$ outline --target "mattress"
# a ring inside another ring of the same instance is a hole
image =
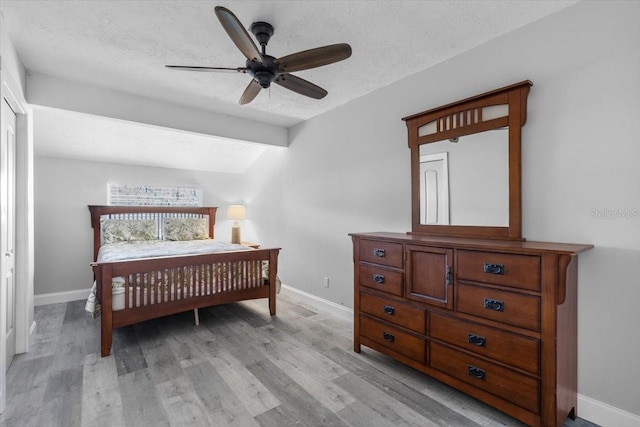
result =
[[[268,262],[256,261],[247,261],[244,268],[234,267],[235,264],[223,263],[210,267],[205,271],[186,269],[178,279],[167,277],[167,271],[160,275],[137,274],[129,277],[129,307],[154,304],[164,301],[185,299],[198,296],[201,291],[203,295],[209,295],[217,292],[233,290],[238,283],[250,276],[260,275],[261,278],[268,278]],[[103,245],[98,252],[98,262],[109,262],[171,256],[204,254],[221,252],[253,250],[245,246],[207,239],[205,240],[173,241],[164,240],[121,242]],[[115,277],[112,281],[112,312],[125,309],[125,277]],[[96,296],[97,286],[94,282],[84,309],[94,317],[99,316],[101,308]],[[218,290],[198,285],[200,274],[215,275],[219,280]],[[276,279],[276,292],[280,291],[280,281]]]

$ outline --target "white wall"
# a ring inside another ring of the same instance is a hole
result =
[[[22,98],[26,92],[26,73],[25,68],[19,58],[15,48],[4,23],[4,16],[0,16],[0,21],[3,25],[0,25],[0,53],[2,60],[2,66],[3,72],[7,72],[12,78],[16,79],[16,83],[20,88]]]
[[[403,117],[424,110],[529,78],[534,82],[529,98],[528,122],[523,130],[523,235],[530,240],[589,243],[597,247],[580,258],[579,279],[579,393],[640,416],[640,340],[636,339],[640,320],[640,217],[594,219],[593,209],[629,209],[640,213],[640,148],[637,123],[640,116],[640,2],[581,2],[556,14],[292,128],[290,132],[290,147],[287,152],[267,154],[245,177],[245,194],[256,208],[255,221],[267,244],[282,246],[279,275],[287,285],[352,308],[353,290],[351,243],[347,233],[370,231],[406,231],[410,229],[410,160]],[[324,276],[331,277],[329,289],[322,286]]]
[[[107,204],[107,182],[127,184],[147,184],[165,186],[199,187],[203,189],[203,202],[205,206],[219,206],[215,230],[216,238],[230,240],[231,221],[226,220],[226,205],[242,202],[242,181],[239,175],[114,164],[36,156],[35,161],[35,237],[35,295],[39,295],[90,288],[93,278],[90,264],[93,252],[93,236],[87,204]],[[243,223],[243,237],[247,240],[255,239],[250,219]]]

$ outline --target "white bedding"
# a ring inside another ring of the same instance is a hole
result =
[[[103,245],[99,250],[97,262],[106,262],[179,255],[191,255],[229,251],[241,251],[252,250],[249,248],[239,244],[233,244],[210,239],[204,240],[173,241],[163,240],[141,241],[122,242]]]
[[[192,255],[233,251],[246,251],[252,249],[242,245],[218,241],[211,239],[204,240],[172,241],[161,240],[121,242],[102,245],[99,251],[97,262],[106,262],[181,255]],[[124,309],[124,279],[120,277],[114,277],[112,285],[113,289],[112,310],[115,311]],[[94,282],[84,310],[96,318],[100,313],[100,305],[96,300],[97,286]],[[280,291],[280,281],[276,279],[276,292]],[[146,295],[147,290],[138,289],[137,294],[140,300],[140,291]],[[129,289],[131,299],[133,289]],[[170,289],[164,292],[171,292]],[[268,263],[264,263],[265,268]]]

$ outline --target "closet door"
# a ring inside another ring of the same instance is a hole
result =
[[[0,338],[3,342],[4,353],[1,358],[3,367],[6,371],[11,363],[15,354],[16,348],[15,315],[15,200],[15,155],[16,143],[15,139],[16,115],[5,99],[2,99],[2,119],[0,143],[0,255],[0,317]]]
[[[449,309],[453,309],[453,250],[449,249],[424,246],[406,245],[406,275],[405,298]]]

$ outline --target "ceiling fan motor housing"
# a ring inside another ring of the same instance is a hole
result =
[[[263,55],[265,63],[261,64],[260,62],[247,60],[246,63],[247,71],[262,88],[269,88],[271,83],[274,81],[278,74],[278,70],[276,65],[274,62],[274,57],[267,55]]]

